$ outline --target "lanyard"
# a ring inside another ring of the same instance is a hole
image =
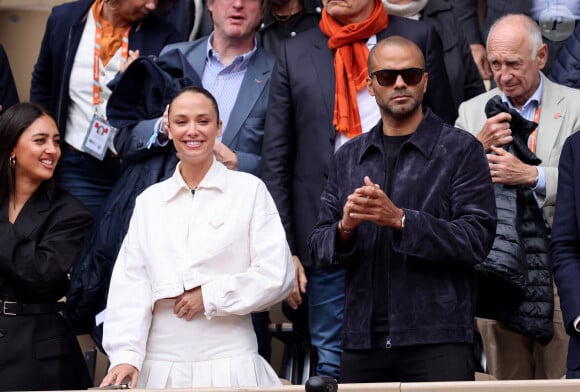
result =
[[[538,131],[536,126],[536,128],[530,135],[528,141],[528,145],[530,149],[534,154],[536,153],[536,149],[537,133]],[[540,106],[538,106],[535,111],[534,117],[533,121],[537,124],[539,124],[540,108]]]
[[[101,14],[103,3],[101,3],[98,8],[97,15],[95,15],[95,31],[94,50],[93,73],[93,105],[98,106],[101,100],[100,97],[101,90],[100,79],[100,59],[101,43],[103,32],[101,21]],[[126,64],[128,60],[129,40],[129,36],[130,26],[128,26],[123,34],[121,46],[121,59],[122,65]]]

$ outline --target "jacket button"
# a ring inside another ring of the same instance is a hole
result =
[[[7,330],[3,328],[0,328],[0,338],[2,338],[7,334]]]

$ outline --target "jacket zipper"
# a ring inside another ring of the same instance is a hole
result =
[[[391,309],[390,283],[391,273],[391,262],[390,257],[387,261],[387,311],[388,325],[387,336],[385,344],[385,348],[390,349],[391,345],[390,328],[392,320],[392,317],[390,317]],[[387,189],[388,180],[389,172],[389,166],[387,163],[386,154],[386,150],[383,158],[383,162],[385,166],[385,176],[383,180],[383,189]],[[391,233],[391,247],[392,245],[392,235]],[[390,192],[392,195],[392,188]],[[394,184],[394,180],[392,183]],[[396,163],[395,168],[396,170]]]

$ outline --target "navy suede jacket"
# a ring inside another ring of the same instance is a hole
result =
[[[389,303],[389,334],[392,346],[456,342],[472,342],[475,296],[474,265],[483,261],[491,248],[494,239],[496,226],[496,210],[494,193],[486,157],[482,145],[471,135],[447,124],[428,110],[416,131],[402,146],[396,165],[390,199],[405,212],[405,225],[402,231],[394,230],[392,247],[402,255],[403,263],[391,263],[387,282]],[[360,136],[342,146],[336,153],[333,168],[322,196],[318,222],[309,240],[309,247],[316,264],[321,267],[346,264],[346,293],[342,343],[344,349],[367,349],[371,347],[371,324],[373,308],[373,263],[380,226],[366,221],[359,225],[348,248],[337,247],[337,225],[342,216],[343,207],[349,194],[362,185],[365,175],[386,190],[387,176],[382,139],[382,121],[368,133]]]

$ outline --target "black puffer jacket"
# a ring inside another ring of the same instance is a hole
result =
[[[532,191],[528,187],[494,184],[498,221],[495,240],[491,250],[484,263],[477,265],[478,300],[476,314],[480,317],[495,319],[501,321],[509,328],[545,344],[553,337],[553,297],[548,250],[549,243],[548,232],[543,216]],[[522,118],[516,111],[508,109],[501,101],[500,96],[494,96],[486,106],[486,115],[490,117],[502,111],[509,112],[512,116],[511,127],[514,141],[503,147],[529,165],[537,165],[542,162],[527,148],[527,139],[537,125]]]

